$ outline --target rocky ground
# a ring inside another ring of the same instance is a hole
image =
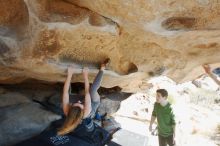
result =
[[[53,113],[44,109],[41,105],[35,103],[29,98],[23,94],[18,92],[7,90],[6,90],[2,88],[0,90],[0,115],[1,113],[0,120],[0,145],[2,146],[6,146],[14,144],[18,142],[29,138],[40,133],[41,132],[53,121],[61,118],[60,116]]]

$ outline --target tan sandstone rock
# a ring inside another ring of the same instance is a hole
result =
[[[193,1],[171,0],[158,1],[146,0],[110,0],[43,0],[0,0],[0,83],[18,83],[30,78],[41,80],[56,82],[63,82],[66,75],[66,67],[73,63],[76,69],[73,82],[82,82],[81,70],[83,66],[89,66],[91,75],[91,82],[98,70],[98,66],[100,62],[107,58],[111,58],[111,64],[104,77],[102,86],[107,87],[120,86],[125,92],[132,92],[148,88],[147,80],[152,77],[160,75],[165,75],[179,82],[189,81],[204,73],[200,66],[205,63],[218,63],[220,52],[220,3],[216,0],[197,0]]]

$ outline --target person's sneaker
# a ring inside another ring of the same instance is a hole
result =
[[[111,61],[110,58],[105,59],[102,63],[101,66],[101,67],[105,67],[105,69],[108,69],[109,66]]]
[[[95,115],[94,119],[98,120],[99,121],[103,120],[102,119],[102,116],[97,112]]]

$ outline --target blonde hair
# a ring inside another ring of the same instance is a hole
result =
[[[64,123],[62,127],[58,130],[57,134],[60,135],[64,135],[72,131],[78,126],[81,121],[83,117],[83,111],[80,107],[74,106],[70,106],[70,108],[68,114]]]

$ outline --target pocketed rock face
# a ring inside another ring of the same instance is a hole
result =
[[[28,18],[29,20],[28,14],[28,10],[23,0],[16,0],[18,1],[8,0],[9,1],[0,0],[1,5],[0,8],[0,35],[7,35],[11,36],[11,37],[17,33],[23,33],[28,24]]]
[[[7,1],[0,0],[0,53],[0,83],[18,83],[30,78],[41,80],[57,82],[63,82],[65,79],[67,66],[73,64],[75,68],[74,82],[84,82],[80,73],[83,66],[88,66],[90,69],[90,81],[92,81],[98,70],[98,64],[107,58],[111,58],[111,63],[109,68],[104,77],[102,86],[109,88],[110,87],[118,86],[127,92],[133,92],[139,90],[147,89],[147,79],[160,75],[165,75],[173,79],[178,82],[182,82],[191,80],[202,74],[201,65],[205,63],[218,63],[220,52],[220,3],[215,0],[177,1],[171,0],[160,1],[142,0],[135,1],[99,0],[29,0]]]

